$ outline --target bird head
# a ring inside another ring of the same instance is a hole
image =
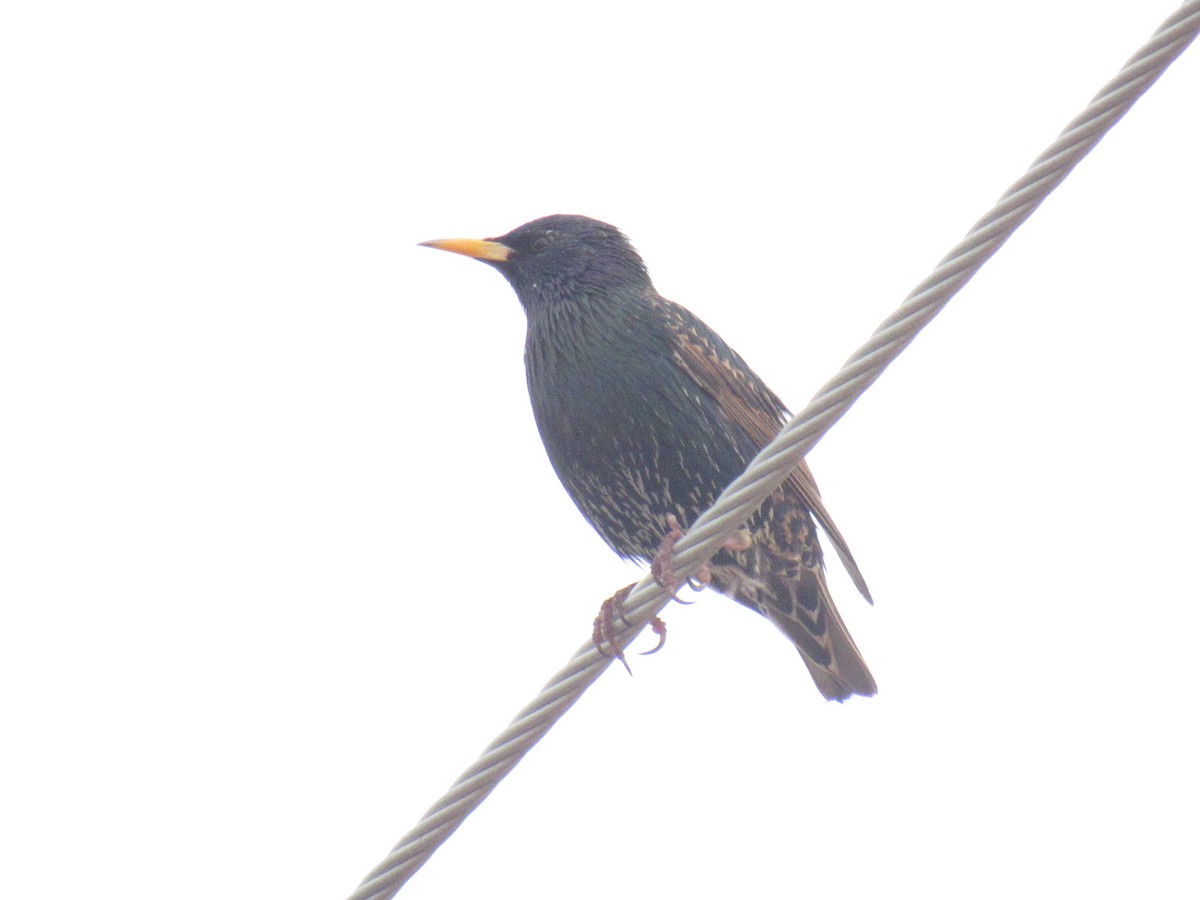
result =
[[[461,254],[484,262],[498,269],[511,284],[528,314],[548,305],[573,302],[605,303],[625,296],[640,297],[653,288],[642,259],[623,234],[615,227],[590,218],[574,215],[550,215],[522,225],[502,236],[485,240],[451,239],[428,241],[421,245]]]

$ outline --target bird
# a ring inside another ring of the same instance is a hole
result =
[[[641,562],[653,561],[670,526],[691,524],[778,432],[790,414],[782,401],[715,331],[684,307],[658,294],[641,256],[619,228],[586,216],[557,214],[539,218],[492,239],[434,239],[421,245],[466,256],[495,267],[512,286],[526,316],[525,369],[534,418],[552,467],[583,516],[619,556]],[[856,587],[868,602],[873,602],[859,567],[824,504],[807,463],[803,460],[744,527],[741,540],[731,541],[708,561],[709,586],[768,619],[795,645],[820,693],[829,701],[876,694],[878,687],[829,594],[817,524],[824,530]]]

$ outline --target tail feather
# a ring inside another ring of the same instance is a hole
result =
[[[740,553],[724,549],[711,563],[713,587],[769,618],[792,642],[800,653],[818,689],[827,699],[842,701],[853,695],[872,696],[877,693],[876,683],[835,606],[825,580],[822,555],[813,518],[805,504],[785,490],[768,499],[752,527],[750,547]]]
[[[877,691],[876,683],[829,594],[823,574],[816,570],[807,570],[801,578],[782,584],[777,579],[773,586],[772,598],[762,611],[796,646],[819,690],[826,699],[843,701],[852,695],[873,696]],[[794,612],[789,616],[773,598],[785,594],[790,594],[790,604]]]

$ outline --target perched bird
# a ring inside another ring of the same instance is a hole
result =
[[[687,528],[778,432],[788,413],[783,403],[715,332],[689,311],[657,294],[638,251],[616,227],[582,216],[552,215],[527,223],[498,238],[435,240],[423,245],[479,259],[496,268],[513,287],[528,318],[524,360],[534,416],[553,468],[585,518],[620,556],[646,561],[655,557],[672,516]],[[830,597],[814,519],[825,530],[860,592],[871,600],[862,575],[822,501],[807,463],[802,463],[749,521],[744,540],[719,551],[709,563],[710,585],[770,620],[796,645],[822,695],[831,700],[876,693],[876,684]]]

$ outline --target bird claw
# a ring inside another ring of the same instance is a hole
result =
[[[614,657],[620,661],[630,675],[633,675],[622,648],[614,641],[614,626],[615,618],[619,617],[626,626],[630,625],[624,614],[623,603],[635,585],[631,584],[619,590],[603,602],[594,622],[592,639],[597,651],[602,655]],[[604,647],[607,643],[612,649],[612,653],[607,652]],[[614,617],[614,609],[617,613]]]
[[[695,576],[688,580],[688,586],[694,591],[698,592],[708,587],[711,582],[711,571],[707,563],[703,563]],[[675,601],[685,605],[690,605],[696,601],[684,601],[675,596]]]
[[[649,650],[641,652],[640,655],[651,655],[658,652],[665,644],[667,630],[665,622],[656,616],[650,620],[650,626],[653,632],[658,638],[658,642],[656,646]]]

